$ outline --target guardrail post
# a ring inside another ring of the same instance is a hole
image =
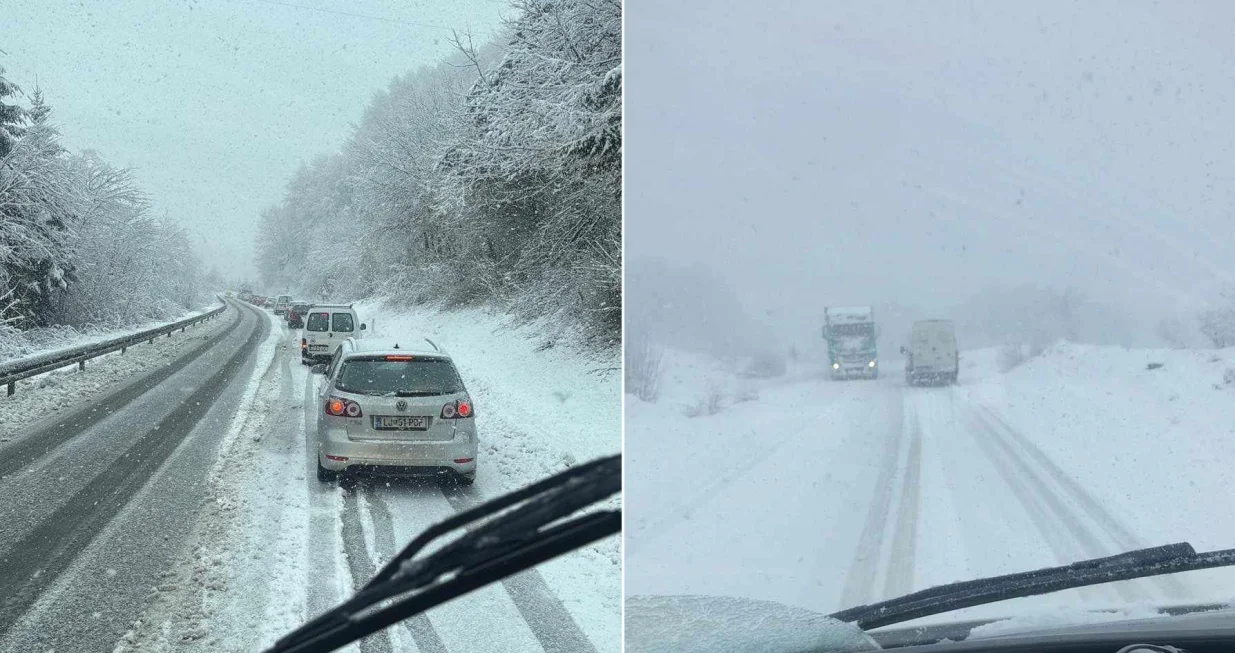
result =
[[[126,353],[127,348],[125,347],[121,347],[120,352],[123,356],[124,353]]]
[[[12,396],[15,394],[16,382],[11,382],[7,384],[7,395]]]
[[[85,359],[84,359],[78,362],[79,371],[85,371],[85,363],[86,363]]]

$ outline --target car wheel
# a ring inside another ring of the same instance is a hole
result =
[[[339,477],[340,473],[339,471],[331,470],[324,468],[318,460],[317,467],[317,477],[320,482],[331,482],[336,481]]]

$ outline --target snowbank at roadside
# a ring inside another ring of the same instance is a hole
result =
[[[483,486],[488,494],[496,494],[539,480],[572,464],[621,452],[621,382],[619,354],[615,351],[603,354],[581,352],[567,343],[542,338],[534,326],[514,326],[508,317],[480,309],[440,312],[433,309],[398,309],[375,301],[356,304],[363,321],[375,321],[373,334],[383,337],[428,338],[451,354],[475,402],[481,443],[478,479],[491,479]]]
[[[80,370],[75,363],[19,381],[14,396],[0,396],[0,443],[14,437],[15,433],[46,416],[80,407],[83,402],[126,383],[140,374],[168,364],[208,340],[232,323],[226,314],[220,318],[209,320],[167,337],[156,338],[153,344],[143,342],[129,348],[125,353],[113,352],[87,361],[84,370]],[[105,340],[125,334],[117,331],[96,339]],[[159,325],[153,324],[130,331],[136,332]],[[63,346],[86,344],[89,339]]]
[[[1189,540],[1198,550],[1229,548],[1235,540],[1235,519],[1220,518],[1209,507],[1229,496],[1234,478],[1231,471],[1235,453],[1235,350],[1176,350],[1130,349],[1060,343],[1006,373],[960,387],[965,396],[995,411],[1013,428],[1032,437],[1035,444],[1137,533],[1158,533],[1151,545]]]
[[[170,319],[150,322],[121,329],[104,329],[94,328],[78,329],[67,326],[56,326],[34,329],[27,331],[0,331],[0,362],[7,362],[20,358],[24,358],[64,349],[92,344],[136,333],[214,310],[219,305],[213,301],[208,307],[197,310],[187,311]]]

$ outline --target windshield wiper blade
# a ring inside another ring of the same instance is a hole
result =
[[[353,598],[309,622],[276,643],[267,653],[332,651],[449,600],[621,531],[621,510],[597,510],[571,517],[579,510],[605,501],[621,491],[621,457],[616,455],[577,466],[529,486],[460,513],[426,530],[391,560]],[[416,557],[427,545],[463,527],[467,532],[426,556]]]
[[[1188,542],[1137,550],[1107,557],[1082,561],[1067,565],[955,583],[931,588],[879,603],[854,607],[829,615],[838,620],[852,622],[866,630],[974,606],[1093,585],[1186,571],[1235,565],[1235,548],[1198,554]]]

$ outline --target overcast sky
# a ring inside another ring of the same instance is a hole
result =
[[[824,305],[894,302],[931,307],[953,306],[986,285],[1028,283],[1079,286],[1097,298],[1144,313],[1192,302],[1235,278],[1235,38],[1235,5],[1224,2],[802,2],[771,0],[757,3],[635,0],[626,8],[626,239],[628,260],[655,254],[685,263],[704,261],[732,284],[754,314],[772,313],[798,332],[816,333]],[[637,288],[627,292],[627,311],[639,312]]]
[[[495,32],[510,8],[504,0],[124,0],[90,1],[40,0],[36,2],[4,2],[0,20],[0,61],[10,80],[28,90],[41,86],[70,150],[97,149],[113,165],[132,167],[159,214],[166,212],[192,228],[203,251],[229,272],[251,272],[256,222],[262,208],[279,200],[285,182],[300,164],[340,146],[371,97],[397,75],[442,59],[451,52],[449,28],[470,29],[482,38]]]

